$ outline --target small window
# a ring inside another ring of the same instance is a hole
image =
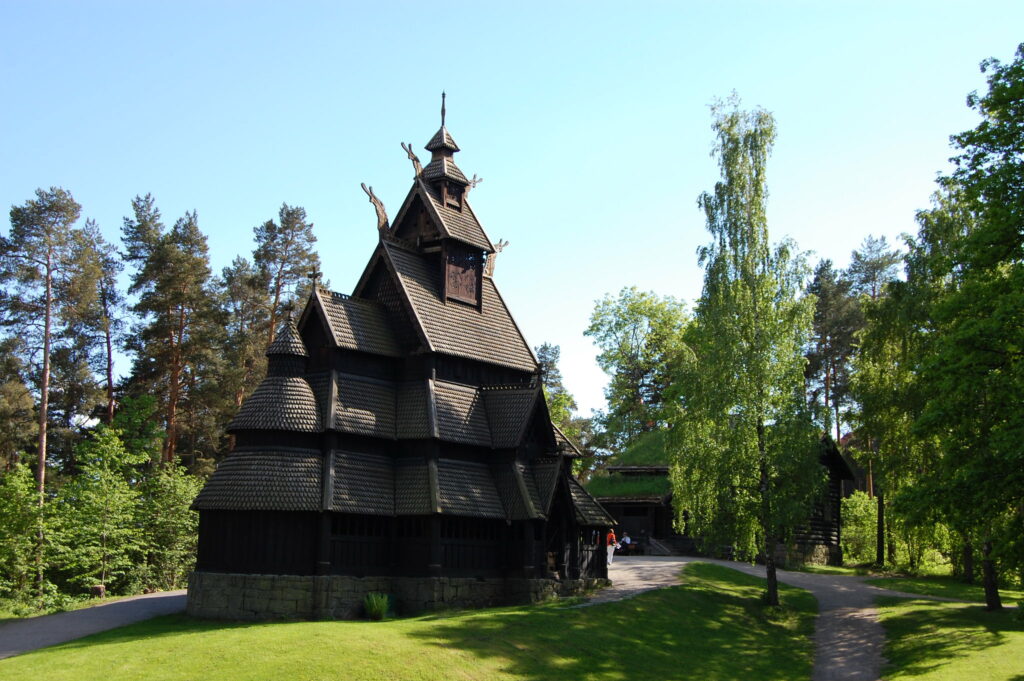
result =
[[[463,189],[461,186],[450,182],[445,184],[445,202],[446,206],[459,210],[461,210]]]

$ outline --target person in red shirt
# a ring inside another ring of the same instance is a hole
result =
[[[613,560],[614,550],[619,546],[613,529],[610,529],[606,537],[607,555],[607,564],[611,565]]]

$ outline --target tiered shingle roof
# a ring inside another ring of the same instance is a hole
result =
[[[441,271],[420,254],[392,243],[384,242],[381,247],[382,254],[398,276],[400,287],[423,331],[431,350],[441,353],[513,368],[533,373],[537,368],[536,359],[508,310],[492,279],[483,277],[481,309],[445,300],[441,296]]]
[[[193,508],[200,510],[260,510],[315,511],[320,509],[321,495],[321,453],[316,450],[296,450],[284,448],[247,448],[237,450],[222,461],[193,503]]]
[[[248,447],[232,453],[221,464],[195,503],[199,509],[326,510],[343,513],[397,516],[434,514],[511,520],[546,519],[560,490],[569,494],[578,522],[591,526],[612,523],[598,503],[570,477],[566,457],[581,453],[557,428],[546,433],[549,418],[537,380],[538,362],[512,317],[491,276],[480,273],[477,305],[444,298],[445,254],[465,254],[479,266],[494,247],[465,198],[468,182],[451,157],[459,148],[443,125],[427,146],[434,156],[415,182],[390,231],[385,233],[352,297],[316,286],[298,329],[289,317],[268,349],[268,376],[245,402],[228,429],[233,432],[248,431],[248,443],[257,431],[337,432],[323,439],[322,450],[299,450],[276,447]],[[502,386],[460,383],[442,377],[473,375],[512,377]],[[441,371],[442,362],[417,358],[434,353],[456,368],[454,374]],[[326,341],[327,348],[305,346]]]

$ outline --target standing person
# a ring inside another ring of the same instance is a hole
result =
[[[607,563],[610,567],[612,563],[615,549],[619,547],[614,530],[610,529],[606,537],[607,555]]]

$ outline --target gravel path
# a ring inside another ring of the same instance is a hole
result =
[[[778,581],[811,591],[818,600],[819,610],[815,630],[815,655],[812,681],[878,681],[884,660],[883,653],[885,638],[874,603],[875,597],[884,595],[936,600],[956,600],[893,591],[866,584],[868,577],[819,574],[778,570]],[[642,592],[679,584],[679,571],[689,562],[706,562],[720,565],[763,578],[765,573],[764,567],[735,562],[703,558],[679,557],[639,556],[616,559],[609,571],[612,586],[598,593],[584,605],[589,605],[628,598]]]
[[[131,597],[113,602],[77,610],[10,621],[0,624],[0,659],[79,638],[154,617],[184,611],[186,598],[186,590],[179,590]]]

